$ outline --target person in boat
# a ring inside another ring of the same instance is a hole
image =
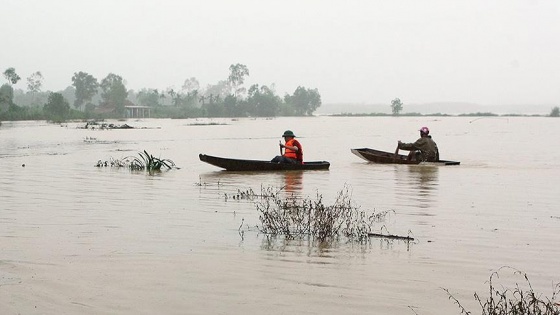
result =
[[[434,162],[439,161],[439,151],[437,145],[429,133],[428,127],[423,127],[419,130],[420,132],[420,138],[416,142],[412,143],[404,143],[399,140],[397,149],[396,153],[398,154],[399,149],[410,151],[408,158],[410,160],[423,161]]]
[[[286,130],[282,136],[284,138],[285,144],[279,143],[281,154],[273,158],[270,162],[278,163],[282,163],[303,164],[303,150],[300,142],[295,139],[295,134],[290,130]],[[284,149],[284,153],[282,155],[282,149]]]

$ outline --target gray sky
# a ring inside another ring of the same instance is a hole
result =
[[[3,32],[0,51],[0,71],[13,66],[22,79],[15,87],[26,89],[26,77],[39,70],[44,76],[44,90],[60,90],[70,85],[73,72],[85,71],[101,80],[110,72],[123,76],[129,89],[181,87],[185,79],[196,76],[203,87],[227,78],[230,64],[241,63],[248,66],[250,75],[245,84],[275,85],[278,94],[292,93],[298,85],[319,89],[323,103],[388,103],[397,96],[406,103],[447,102],[468,102],[491,105],[512,104],[560,104],[560,0],[366,0],[361,1],[297,0],[215,0],[193,1],[148,0],[5,0],[1,3]]]

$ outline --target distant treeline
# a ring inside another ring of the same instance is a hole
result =
[[[440,117],[460,117],[464,116],[469,117],[490,117],[494,116],[505,117],[559,117],[558,108],[559,107],[555,107],[549,115],[543,115],[533,114],[529,115],[519,114],[497,114],[489,112],[464,113],[462,114],[451,114],[437,113],[423,114],[414,112],[410,113],[403,113],[398,115],[385,113],[348,113],[332,114],[328,116],[354,117],[386,116],[388,117],[395,116],[406,117],[410,117],[425,116],[429,117],[433,116]]]
[[[482,117],[501,116],[506,116],[510,117],[517,116],[533,116],[538,117],[544,115],[530,115],[512,114],[500,115],[493,113],[489,112],[485,112],[467,113],[455,115],[441,113],[423,114],[415,112],[402,113],[404,106],[403,102],[398,98],[394,98],[391,102],[390,106],[392,114],[382,113],[348,113],[334,114],[330,116],[354,116],[358,117],[371,116],[391,116],[395,117],[400,116],[410,117],[423,116],[440,116],[438,117],[452,116]],[[560,117],[560,107],[554,107],[551,112],[548,116],[553,117]]]
[[[245,78],[250,75],[248,67],[240,63],[229,66],[229,76],[215,84],[210,84],[202,89],[198,80],[192,77],[185,80],[180,89],[169,88],[165,90],[146,88],[136,91],[126,89],[126,82],[121,76],[111,73],[100,81],[86,72],[75,72],[71,79],[72,84],[63,90],[58,92],[42,91],[44,78],[39,70],[27,77],[27,90],[12,88],[21,78],[13,68],[6,69],[3,74],[7,82],[0,86],[0,120],[41,120],[60,121],[80,119],[117,119],[129,117],[128,109],[134,106],[141,106],[149,110],[149,117],[156,118],[238,117],[310,116],[322,105],[319,90],[298,86],[292,94],[286,94],[282,97],[276,94],[274,86],[254,84],[247,89],[244,86]],[[377,113],[362,114],[348,113],[337,114],[332,116],[529,116],[516,114],[500,115],[487,112],[482,112],[454,115],[439,113],[430,114],[410,113],[401,113],[404,107],[403,103],[398,97],[391,101],[390,107],[393,114]],[[548,117],[560,117],[559,107],[554,107]]]
[[[249,74],[249,69],[244,64],[233,64],[229,67],[230,73],[226,79],[202,88],[196,78],[192,77],[185,80],[180,90],[169,88],[164,91],[150,88],[144,88],[138,91],[126,89],[126,82],[121,76],[111,73],[100,81],[86,72],[76,72],[71,79],[72,84],[62,91],[54,92],[41,90],[44,78],[39,70],[27,78],[27,91],[12,88],[21,78],[13,68],[6,69],[3,74],[8,81],[0,87],[0,120],[44,120],[62,121],[70,119],[90,119],[123,118],[127,116],[127,106],[143,106],[150,109],[150,117],[157,118],[233,117],[250,117],[299,116],[312,115],[322,103],[319,90],[298,86],[292,94],[286,94],[282,97],[276,94],[273,86],[254,84],[247,89],[243,86],[245,79]]]

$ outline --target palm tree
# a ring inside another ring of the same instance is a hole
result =
[[[205,103],[205,99],[207,98],[203,95],[202,94],[199,98],[199,102],[203,103],[201,104],[204,105]]]

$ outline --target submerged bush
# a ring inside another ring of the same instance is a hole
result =
[[[261,224],[257,227],[262,233],[273,235],[284,235],[287,239],[305,236],[310,236],[320,241],[334,240],[342,236],[355,241],[364,242],[368,240],[373,228],[373,223],[383,220],[388,211],[368,214],[352,204],[351,197],[348,189],[346,186],[337,196],[333,205],[326,205],[323,201],[323,196],[317,193],[315,200],[308,198],[299,198],[293,195],[282,198],[279,192],[269,188],[263,189],[262,197],[255,202]]]

